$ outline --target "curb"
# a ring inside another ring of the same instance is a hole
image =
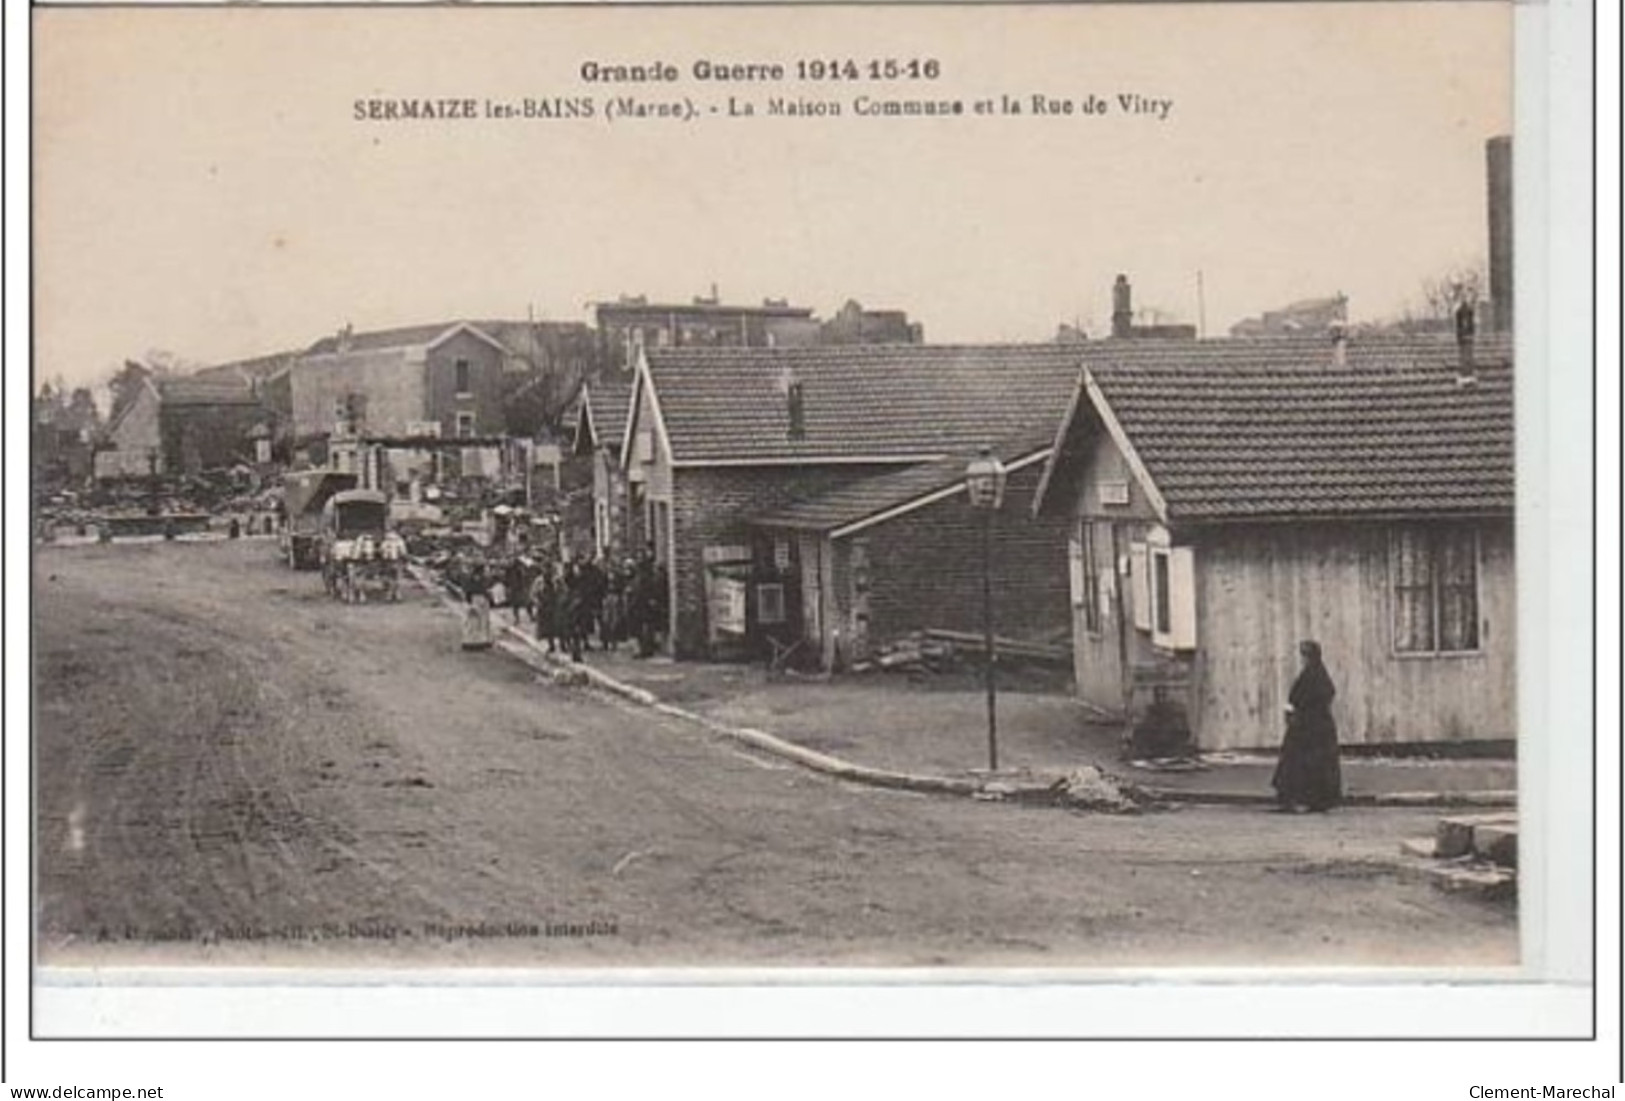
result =
[[[730,726],[683,708],[662,701],[651,692],[626,683],[584,663],[575,663],[555,652],[550,653],[513,624],[501,625],[501,634],[524,645],[532,654],[558,671],[557,679],[566,684],[578,678],[594,687],[669,716],[679,718],[746,745],[836,778],[882,787],[931,793],[982,796],[992,795],[981,782],[920,774],[903,773],[864,766],[803,747],[756,729]],[[438,598],[448,610],[459,607],[422,567],[412,564],[407,569],[415,581]],[[1019,794],[1008,785],[994,785],[998,797]]]
[[[501,629],[505,635],[522,643],[546,663],[581,677],[592,686],[647,707],[662,714],[685,720],[738,742],[836,778],[887,788],[945,794],[1019,796],[1022,792],[1010,785],[922,774],[905,773],[865,766],[813,750],[753,728],[732,726],[662,701],[646,690],[628,684],[584,663],[576,663],[555,653],[549,653],[515,626],[507,625]]]
[[[531,637],[512,624],[500,626],[500,633],[518,642],[557,671],[556,679],[562,683],[582,682],[657,712],[695,724],[711,732],[834,778],[890,789],[1057,806],[1078,806],[1052,787],[1060,776],[1040,780],[998,779],[977,780],[889,770],[862,765],[807,748],[761,730],[732,726],[666,702],[647,690],[626,683],[584,663],[573,662],[556,652],[549,653]],[[1345,806],[1400,807],[1500,807],[1517,805],[1515,791],[1482,791],[1478,792],[1404,792],[1346,796]],[[1276,800],[1269,793],[1197,791],[1144,786],[1114,775],[1112,779],[1154,803],[1214,805],[1272,805]],[[450,608],[458,607],[422,567],[412,564],[408,568],[413,578]]]
[[[1508,790],[1448,792],[1440,791],[1396,792],[1344,795],[1342,806],[1391,808],[1468,807],[1516,807],[1517,792]],[[1191,803],[1207,805],[1273,805],[1277,799],[1267,792],[1232,792],[1177,789],[1142,786],[1140,790],[1159,801],[1174,803]]]

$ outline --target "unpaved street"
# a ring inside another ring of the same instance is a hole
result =
[[[267,542],[42,548],[36,562],[35,768],[39,951],[44,963],[99,959],[325,963],[377,956],[400,962],[653,965],[718,964],[1514,963],[1517,950],[1512,908],[1446,895],[1392,871],[1399,840],[1430,832],[1433,814],[1350,809],[1325,817],[1276,817],[1254,809],[1188,809],[1124,819],[849,787],[743,751],[696,728],[583,690],[555,688],[503,653],[462,654],[455,623],[432,597],[409,585],[400,605],[343,606],[327,599],[315,574],[286,571]]]

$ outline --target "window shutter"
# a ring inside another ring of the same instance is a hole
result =
[[[1169,552],[1169,569],[1171,624],[1167,644],[1176,649],[1188,650],[1196,648],[1196,606],[1194,549],[1190,547],[1172,547]]]
[[[1149,558],[1147,546],[1143,543],[1131,543],[1130,548],[1130,564],[1131,596],[1133,623],[1137,629],[1150,631],[1151,626],[1149,571]]]
[[[1082,608],[1085,603],[1085,584],[1083,554],[1083,546],[1079,536],[1075,531],[1068,543],[1069,579],[1071,605],[1075,608]]]

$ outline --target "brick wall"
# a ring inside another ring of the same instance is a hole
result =
[[[869,635],[872,645],[927,627],[982,631],[982,564],[983,514],[969,505],[964,494],[956,495],[862,531],[842,541],[868,540],[871,578]],[[1068,517],[1032,519],[1030,507],[1043,464],[1034,464],[1010,474],[994,533],[992,573],[996,633],[1011,637],[1069,643]]]
[[[501,434],[506,430],[502,405],[503,353],[497,348],[465,331],[453,336],[427,353],[427,419],[440,422],[442,435],[448,437],[457,436],[457,412],[474,413],[474,436],[489,436]],[[469,390],[459,394],[456,378],[456,361],[465,359],[469,366]]]
[[[673,642],[678,657],[705,657],[706,631],[703,547],[714,544],[750,545],[746,519],[843,486],[875,474],[897,469],[895,465],[837,465],[794,467],[684,468],[673,471],[672,502],[675,539],[671,572],[675,626]]]

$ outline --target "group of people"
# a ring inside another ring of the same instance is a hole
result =
[[[491,610],[506,606],[516,627],[529,614],[538,641],[545,641],[549,652],[567,651],[578,663],[596,638],[599,648],[609,652],[634,639],[638,657],[652,657],[667,622],[668,579],[665,568],[646,551],[635,558],[609,562],[604,558],[561,560],[550,555],[519,554],[493,560],[459,553],[447,566],[444,579],[468,604],[462,645],[469,650],[492,646]],[[1286,730],[1272,784],[1277,794],[1277,809],[1284,812],[1325,812],[1342,802],[1340,755],[1331,705],[1337,691],[1315,641],[1300,643],[1301,670],[1290,688],[1286,712]]]
[[[647,551],[634,558],[614,560],[600,556],[590,559],[561,559],[550,554],[518,554],[493,558],[457,555],[447,567],[446,580],[470,605],[470,625],[465,631],[464,648],[490,646],[490,610],[506,607],[516,627],[529,615],[537,639],[546,643],[549,652],[566,652],[578,663],[593,645],[610,652],[629,640],[635,641],[638,657],[653,656],[664,633],[668,610],[666,570]],[[483,629],[477,622],[483,613]]]

